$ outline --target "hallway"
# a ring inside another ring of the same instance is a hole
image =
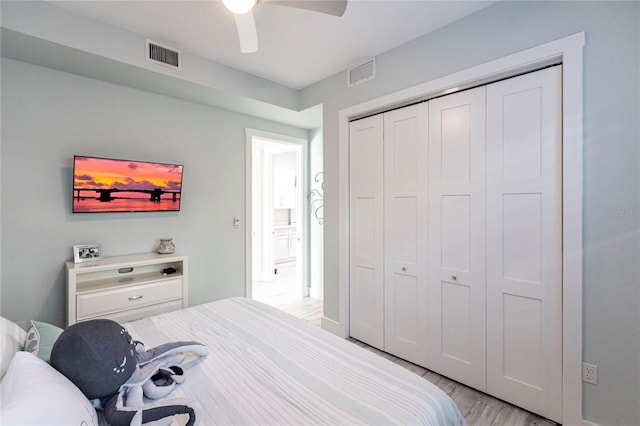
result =
[[[276,264],[277,272],[273,281],[269,282],[265,281],[254,281],[253,286],[253,299],[275,307],[279,309],[312,322],[319,327],[323,309],[323,304],[321,300],[308,297],[301,297],[301,289],[297,287],[296,278],[296,261],[291,262]]]

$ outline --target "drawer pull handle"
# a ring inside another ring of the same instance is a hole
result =
[[[131,301],[140,299],[144,296],[142,295],[138,295],[136,296],[130,296],[128,299]]]

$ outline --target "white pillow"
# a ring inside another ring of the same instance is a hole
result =
[[[63,425],[68,426],[79,425],[98,425],[98,419],[96,411],[84,394],[70,381],[46,362],[29,352],[17,352],[14,357],[0,386],[0,394],[1,420],[3,425]]]
[[[4,318],[0,317],[0,380],[4,375],[15,353],[22,350],[23,348],[26,336],[26,332],[16,324]]]

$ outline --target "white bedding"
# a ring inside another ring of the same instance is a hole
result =
[[[242,298],[234,298],[214,302],[125,324],[133,338],[141,341],[149,348],[170,341],[195,340],[209,347],[210,353],[205,361],[186,371],[186,380],[168,398],[186,398],[195,409],[199,424],[305,425],[316,424],[343,424],[464,425],[465,421],[453,401],[432,383],[385,359],[317,327],[261,303]]]

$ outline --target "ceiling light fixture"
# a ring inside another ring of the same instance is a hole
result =
[[[339,17],[344,15],[347,5],[347,0],[221,0],[224,6],[233,13],[233,17],[235,21],[238,33],[240,51],[243,53],[252,53],[258,51],[258,40],[255,19],[252,10],[258,3],[270,4],[308,10],[331,15]]]
[[[258,0],[222,0],[222,2],[229,10],[235,14],[244,14],[252,10],[252,8],[256,5]]]

